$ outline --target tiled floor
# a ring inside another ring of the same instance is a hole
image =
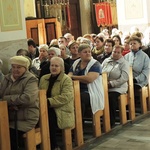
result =
[[[117,127],[113,129],[113,131],[106,135],[105,135],[101,138],[99,138],[95,140],[89,144],[84,148],[82,149],[87,150],[150,150],[150,115],[148,116],[143,118],[139,120],[132,124],[129,124],[125,126],[121,127]]]

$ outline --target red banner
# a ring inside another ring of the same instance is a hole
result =
[[[67,21],[67,22],[69,30],[71,29],[71,24],[70,11],[70,7],[68,3],[66,6]]]
[[[99,4],[95,4],[95,11],[97,24],[98,28],[102,23],[104,23],[105,16],[104,15],[104,8],[101,4],[97,3]]]
[[[98,28],[100,25],[108,25],[112,24],[112,18],[111,13],[110,4],[106,2],[101,2],[103,3],[99,3],[95,4],[95,11],[97,24]]]
[[[111,8],[110,3],[106,3],[107,7],[106,11],[107,9],[107,23],[108,25],[112,25],[112,19]]]

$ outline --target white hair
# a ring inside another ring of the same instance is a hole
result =
[[[48,50],[48,52],[53,51],[55,52],[56,56],[60,56],[61,54],[61,50],[58,48],[54,47],[50,47]]]
[[[47,52],[48,48],[48,45],[46,44],[41,44],[39,47],[39,51],[41,48],[46,50]]]
[[[104,39],[106,39],[105,34],[102,32],[101,32],[96,36],[101,37]]]
[[[55,60],[59,63],[62,68],[62,71],[64,71],[64,60],[60,57],[55,56],[51,58],[50,62],[53,62],[51,61]]]

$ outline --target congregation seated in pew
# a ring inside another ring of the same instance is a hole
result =
[[[141,39],[136,36],[132,36],[129,40],[129,44],[130,46],[131,52],[129,53],[124,56],[127,61],[129,62],[130,66],[132,66],[133,72],[133,77],[134,85],[135,89],[139,89],[148,84],[150,72],[149,73],[150,65],[150,60],[147,54],[145,54],[142,50],[142,44]]]
[[[40,80],[39,88],[47,90],[48,110],[49,123],[50,131],[51,149],[53,150],[58,149],[58,140],[56,136],[56,134],[57,128],[62,129],[70,128],[74,126],[75,125],[74,106],[74,93],[72,81],[70,77],[64,73],[64,62],[62,58],[58,57],[52,57],[50,61],[50,72],[52,73],[42,76],[42,78]]]
[[[19,148],[24,148],[24,143],[23,134],[35,127],[39,119],[39,109],[38,88],[38,79],[31,73],[30,73],[28,69],[30,64],[29,60],[23,56],[15,56],[10,58],[11,69],[11,73],[5,76],[4,80],[2,82],[0,89],[0,99],[2,100],[6,100],[8,105],[9,123],[10,132],[11,150],[16,150]]]
[[[128,85],[127,82],[129,78],[129,64],[124,58],[122,55],[123,47],[119,45],[120,46],[114,46],[112,53],[110,57],[105,59],[102,64],[102,72],[107,72],[108,78],[108,82],[109,100],[110,117],[111,127],[112,127],[115,125],[116,113],[117,104],[119,96],[122,94],[126,93],[128,89]]]
[[[102,82],[102,78],[101,74],[102,72],[100,63],[96,60],[92,58],[91,49],[90,45],[86,44],[81,44],[78,49],[78,51],[80,58],[75,61],[72,66],[68,75],[74,80],[79,80],[80,84],[80,89],[81,103],[82,117],[86,116],[85,115],[86,109],[90,107],[92,109],[92,113],[95,114],[97,111],[105,109],[104,108],[104,92]]]

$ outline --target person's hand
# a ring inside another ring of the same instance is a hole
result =
[[[42,61],[43,59],[43,55],[40,54],[39,56],[39,60]]]
[[[73,75],[72,74],[68,74],[68,75],[73,81]]]
[[[112,86],[110,82],[108,82],[108,88],[112,88]]]

